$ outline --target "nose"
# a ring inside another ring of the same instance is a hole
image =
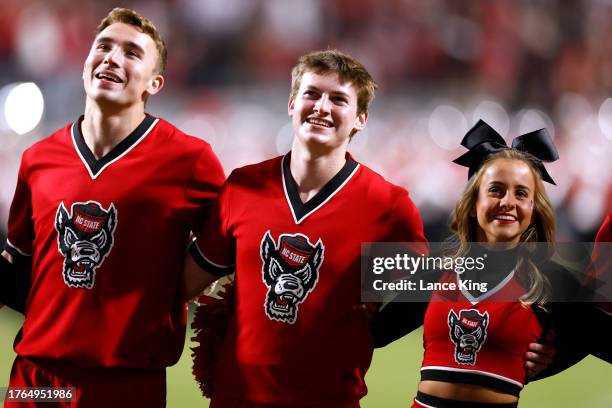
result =
[[[325,114],[329,112],[331,102],[328,95],[324,94],[315,102],[314,111],[323,114]]]
[[[507,190],[504,196],[501,198],[500,203],[500,207],[504,208],[505,209],[509,209],[514,208],[516,204],[516,200],[514,196],[510,190]]]
[[[120,54],[117,48],[113,47],[112,49],[107,52],[104,56],[103,63],[112,66],[117,66],[118,64],[118,59]]]

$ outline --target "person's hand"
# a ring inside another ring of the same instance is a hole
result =
[[[525,371],[528,378],[533,378],[547,368],[552,362],[556,353],[556,348],[551,343],[555,335],[553,331],[549,330],[542,339],[543,343],[531,343],[528,345],[528,349],[524,357],[525,361],[524,366]]]

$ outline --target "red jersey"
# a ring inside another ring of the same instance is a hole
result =
[[[311,199],[303,205],[289,168],[290,154],[236,170],[229,177],[191,252],[198,263],[209,271],[223,274],[235,269],[235,310],[220,356],[215,377],[214,394],[248,401],[281,405],[350,403],[359,400],[367,391],[363,378],[370,364],[373,350],[367,318],[355,308],[360,302],[360,248],[362,242],[387,241],[425,242],[419,212],[405,190],[386,181],[379,175],[347,156],[347,164]]]
[[[102,159],[97,160],[88,148],[80,130],[80,120],[60,130],[26,150],[23,155],[15,194],[10,211],[7,250],[18,258],[30,257],[32,262],[32,285],[26,307],[25,322],[14,347],[18,355],[41,359],[55,359],[84,366],[156,368],[172,365],[177,361],[183,348],[186,320],[186,308],[180,296],[182,262],[190,231],[199,225],[224,180],[223,170],[208,144],[199,139],[186,135],[164,120],[147,116],[139,126]]]
[[[514,277],[514,273],[510,273],[506,278],[480,298],[475,298],[472,293],[462,290],[443,292],[434,292],[426,313],[424,323],[424,357],[421,370],[421,380],[432,380],[459,383],[477,384],[517,396],[524,385],[525,373],[523,366],[524,359],[529,343],[536,342],[544,331],[532,307],[526,307],[517,302],[499,302],[494,299],[507,299],[515,294],[517,299],[524,290]],[[456,272],[446,272],[440,282],[454,283],[458,285]]]

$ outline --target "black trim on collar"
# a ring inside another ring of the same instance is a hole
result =
[[[282,164],[282,171],[285,191],[287,200],[291,208],[296,224],[298,224],[302,221],[309,215],[316,210],[340,190],[343,185],[352,177],[359,165],[349,154],[347,156],[345,165],[340,170],[331,180],[327,182],[319,192],[305,203],[302,203],[299,194],[297,184],[292,175],[290,169],[290,165],[291,151],[283,157]]]
[[[72,134],[74,143],[83,161],[88,168],[90,174],[94,179],[101,173],[104,168],[124,154],[139,142],[143,137],[147,135],[149,130],[158,119],[147,114],[141,123],[125,138],[120,142],[108,153],[98,160],[95,157],[87,145],[82,134],[81,125],[84,117],[82,115],[79,119],[73,126],[73,130]]]

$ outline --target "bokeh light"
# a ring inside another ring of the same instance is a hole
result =
[[[16,85],[8,94],[4,106],[4,113],[6,122],[11,130],[21,135],[33,130],[39,123],[42,117],[44,110],[44,99],[41,91],[35,83],[28,82]]]
[[[612,140],[612,98],[607,98],[602,104],[599,110],[598,119],[599,126],[602,132],[606,137],[607,139]]]
[[[461,139],[468,129],[467,121],[461,110],[449,105],[439,105],[432,112],[429,119],[429,133],[433,141],[440,147],[447,150],[453,150],[457,148]]]

